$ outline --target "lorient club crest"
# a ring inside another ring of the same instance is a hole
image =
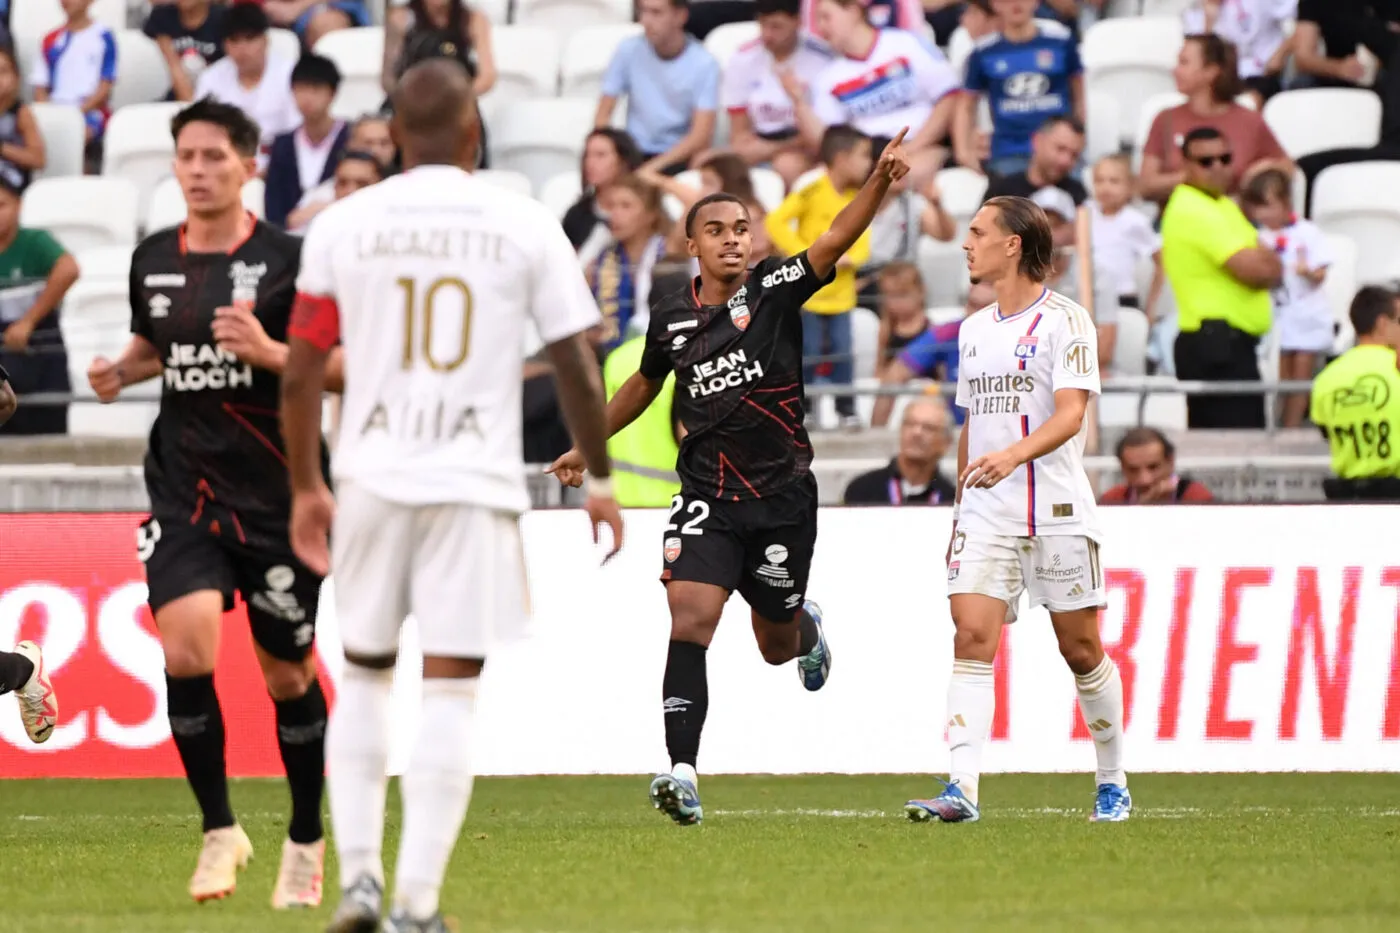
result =
[[[664,540],[663,553],[664,558],[667,563],[674,562],[679,556],[682,548],[681,539],[678,537],[669,537]]]
[[[732,322],[739,330],[744,331],[750,323],[750,312],[747,304],[739,304],[729,309],[729,312]]]

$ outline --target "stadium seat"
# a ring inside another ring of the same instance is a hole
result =
[[[334,61],[342,74],[342,80],[331,111],[340,119],[355,119],[367,113],[378,111],[386,96],[381,82],[384,35],[383,27],[371,26],[333,31],[323,35],[316,45],[315,52]]]
[[[27,191],[21,211],[21,225],[28,227],[47,229],[70,252],[76,254],[91,247],[124,245],[129,248],[136,243],[139,193],[135,185],[125,178],[91,177],[48,178],[34,182]]]
[[[1389,283],[1400,276],[1400,255],[1394,247],[1400,240],[1400,162],[1374,161],[1333,166],[1323,170],[1315,179],[1312,200],[1312,220],[1326,232],[1349,236],[1357,246],[1357,285]]]
[[[1145,374],[1147,345],[1150,328],[1146,316],[1142,311],[1132,308],[1119,308],[1117,315],[1117,332],[1113,355],[1112,371],[1115,376],[1141,376]]]
[[[768,211],[775,210],[784,200],[786,193],[786,187],[780,175],[771,169],[760,167],[750,168],[750,173],[755,195],[760,204]]]
[[[504,26],[510,22],[510,0],[473,0],[472,9],[480,12],[486,16],[493,26]]]
[[[1264,106],[1263,116],[1284,150],[1294,159],[1324,150],[1346,148],[1369,148],[1379,143],[1381,122],[1381,101],[1377,94],[1369,90],[1342,88],[1309,88],[1283,92],[1272,97]]]
[[[1354,344],[1355,334],[1349,316],[1350,303],[1358,288],[1357,277],[1358,245],[1350,237],[1342,234],[1328,233],[1325,238],[1333,260],[1324,279],[1324,287],[1336,326],[1336,337],[1333,348],[1334,352],[1341,352]]]
[[[595,101],[601,94],[602,78],[617,46],[624,40],[641,33],[641,27],[628,21],[606,25],[595,25],[577,29],[568,33],[565,39],[560,62],[560,96],[589,98]]]
[[[586,135],[592,130],[596,103],[591,99],[563,98],[524,101],[495,113],[489,136],[493,166],[520,172],[530,179],[532,188],[539,189],[549,178],[566,171],[577,171]]]
[[[82,114],[75,106],[50,103],[37,103],[30,105],[44,140],[46,153],[46,167],[35,174],[35,178],[52,178],[78,176],[84,173],[84,157],[86,128]]]
[[[182,223],[187,218],[187,208],[183,194],[176,179],[172,176],[164,179],[156,185],[146,206],[145,229],[149,233]],[[257,217],[263,218],[265,186],[263,180],[255,178],[246,183],[242,192],[242,200],[245,207]]]
[[[1103,88],[1097,88],[1092,91],[1086,91],[1086,138],[1084,159],[1090,166],[1102,157],[1120,152],[1122,145],[1118,135],[1120,125],[1119,104],[1118,99]],[[1091,181],[1092,171],[1086,171],[1084,181]]]
[[[1087,95],[1099,91],[1112,95],[1118,103],[1118,138],[1123,141],[1134,141],[1140,107],[1154,95],[1175,90],[1173,71],[1183,38],[1181,22],[1175,18],[1155,17],[1098,20],[1085,32],[1080,52],[1086,70],[1085,85]]]
[[[726,68],[731,57],[744,45],[759,38],[759,27],[755,20],[722,24],[710,31],[704,41],[704,45],[718,63],[722,71]]]
[[[136,186],[141,223],[152,192],[160,181],[173,173],[174,144],[170,128],[170,121],[183,105],[174,102],[134,104],[115,112],[108,123],[103,154],[103,176],[126,179]]]
[[[858,307],[851,312],[852,350],[854,379],[874,377],[876,373],[880,320],[877,312],[865,308]]]
[[[1168,432],[1184,431],[1187,427],[1186,394],[1178,392],[1153,392],[1145,395],[1129,392],[1106,392],[1098,399],[1098,419],[1101,428],[1125,428],[1146,424]],[[1141,377],[1144,382],[1166,386],[1174,385],[1176,379],[1169,376]]]
[[[863,425],[870,425],[877,396],[867,391],[856,396],[856,409],[857,415]],[[891,430],[897,430],[906,407],[918,394],[896,395],[887,428]],[[821,423],[829,423],[835,416],[834,399],[829,396],[825,396],[820,399],[821,406],[817,409],[822,418]],[[856,388],[867,390],[877,388],[880,384],[878,379],[871,377],[857,377],[853,383]],[[931,380],[917,379],[905,384],[910,387],[921,387],[926,390],[936,387],[937,383]]]
[[[118,71],[111,95],[110,107],[114,112],[129,105],[162,101],[171,88],[168,69],[157,44],[139,30],[123,29],[115,33],[118,58]]]
[[[530,178],[518,172],[506,170],[478,170],[473,174],[477,178],[489,184],[509,190],[527,197],[531,197],[533,193]]]
[[[975,41],[964,27],[959,26],[951,33],[946,49],[946,56],[950,64],[958,75],[965,80],[966,72],[966,63],[975,47]]]
[[[931,325],[936,327],[955,322],[964,317],[964,307],[960,305],[947,305],[943,306],[933,306],[926,308],[926,317]]]
[[[632,0],[517,0],[514,19],[519,25],[537,25],[564,33],[572,33],[585,27],[611,23],[632,23],[634,13]]]
[[[579,171],[576,169],[572,171],[559,173],[549,178],[538,190],[538,198],[550,211],[555,216],[561,219],[582,195],[582,185]]]
[[[299,37],[290,29],[274,28],[268,30],[269,52],[287,61],[295,62],[300,58],[302,50]]]
[[[675,177],[675,181],[679,184],[690,188],[699,191],[702,183],[700,170],[688,169],[679,173]],[[667,193],[662,195],[662,205],[665,212],[673,221],[681,218],[683,207],[681,201],[673,195]]]
[[[555,96],[558,88],[562,42],[562,36],[555,30],[538,27],[505,25],[495,29],[492,38],[493,49],[498,66],[497,82],[486,96],[496,104],[524,99]]]
[[[74,255],[80,270],[80,282],[87,284],[100,282],[109,284],[116,283],[122,287],[127,287],[131,264],[131,250],[125,246],[104,246],[84,250]]]
[[[925,286],[925,299],[932,307],[956,307],[960,309],[970,284],[966,267],[965,255],[960,248],[958,239],[951,243],[940,242],[928,237],[920,237],[918,244],[917,264]]]
[[[956,167],[940,170],[936,177],[938,187],[942,197],[943,207],[958,221],[961,232],[979,208],[984,198],[988,180],[985,175],[964,167]]]

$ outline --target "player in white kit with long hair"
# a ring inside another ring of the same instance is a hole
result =
[[[586,505],[596,542],[600,522],[611,526],[614,551],[622,544],[621,518],[610,488],[601,375],[585,333],[601,320],[570,245],[557,220],[540,203],[471,177],[481,137],[469,77],[456,60],[434,59],[407,70],[396,91],[393,128],[406,171],[333,204],[314,220],[305,238],[282,391],[283,423],[294,493],[291,539],[298,555],[321,574],[334,567],[336,609],[346,662],[327,736],[328,788],[344,897],[328,928],[333,933],[373,933],[379,929],[385,879],[381,855],[390,733],[390,692],[403,618],[416,618],[423,655],[423,701],[416,739],[402,782],[403,822],[393,902],[382,933],[445,933],[438,896],[472,789],[473,724],[479,674],[491,649],[520,630],[528,614],[525,571],[518,517],[529,505],[522,460],[522,369],[526,321],[533,320],[554,364],[563,411],[592,478]],[[333,457],[334,501],[317,468],[325,355],[339,340],[347,376],[341,425]]]
[[[958,450],[960,483],[947,562],[951,613],[955,627],[953,670],[948,693],[947,726],[951,760],[950,777],[937,798],[908,801],[905,812],[914,821],[969,822],[980,818],[978,786],[983,748],[988,740],[995,709],[993,665],[1004,625],[1014,621],[1021,594],[1027,592],[1032,607],[1047,606],[1062,656],[1074,674],[1082,713],[1097,750],[1096,798],[1091,820],[1126,820],[1132,808],[1122,764],[1123,691],[1119,672],[1100,644],[1098,614],[1105,601],[1095,500],[1083,463],[1088,401],[1100,391],[1095,324],[1085,308],[1044,286],[1053,258],[1052,230],[1042,209],[1024,197],[989,198],[973,219],[964,248],[972,283],[991,283],[998,301],[965,320],[960,329],[956,404],[968,411]]]

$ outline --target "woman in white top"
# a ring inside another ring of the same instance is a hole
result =
[[[894,29],[875,30],[866,20],[866,8],[860,0],[818,0],[817,17],[819,31],[838,56],[819,74],[810,92],[810,108],[793,79],[784,82],[796,105],[800,127],[810,146],[817,147],[825,127],[845,123],[872,137],[872,151],[877,152],[906,125],[911,130],[904,144],[910,158],[913,185],[922,186],[943,163],[960,80],[945,58],[912,33]]]

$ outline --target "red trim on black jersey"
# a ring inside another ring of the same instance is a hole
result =
[[[311,295],[299,291],[296,296],[287,330],[288,339],[300,339],[310,344],[322,353],[327,353],[340,341],[340,325],[338,305],[333,297]]]
[[[743,484],[755,498],[762,498],[761,494],[755,488],[722,452],[718,455],[718,475],[719,473],[716,497],[722,497],[724,492],[724,478],[726,465]],[[738,496],[733,497],[737,502]]]
[[[244,211],[250,222],[248,230],[245,236],[239,240],[225,252],[229,255],[233,254],[250,240],[254,234],[258,225],[257,217],[251,211]],[[187,221],[180,224],[178,228],[178,245],[179,253],[182,257],[188,253],[187,236],[186,230],[187,226]]]

